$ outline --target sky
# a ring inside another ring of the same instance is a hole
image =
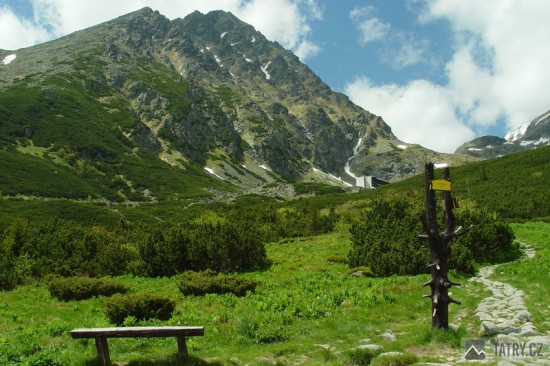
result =
[[[0,0],[0,49],[15,50],[51,40],[148,6],[171,19],[180,18],[196,10],[203,12],[220,9],[231,12],[270,39],[293,51],[333,90],[347,94],[353,102],[384,119],[398,138],[406,143],[416,143],[437,151],[450,153],[465,142],[484,135],[504,136],[508,132],[530,121],[550,109],[548,93],[550,82],[550,0],[227,0]]]

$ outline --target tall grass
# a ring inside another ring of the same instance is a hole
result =
[[[540,222],[529,222],[520,224],[513,224],[512,226],[519,242],[525,243],[534,248],[536,253],[534,258],[530,259],[526,257],[519,261],[500,266],[493,277],[498,280],[508,283],[524,291],[526,295],[526,304],[533,317],[532,321],[543,334],[550,331],[550,324],[547,323],[550,316],[550,308],[548,305],[548,299],[550,299],[550,273],[548,269],[550,268],[550,223]]]
[[[256,292],[240,297],[230,294],[210,294],[203,296],[182,296],[177,287],[179,278],[146,278],[123,276],[112,279],[128,286],[130,293],[139,294],[143,293],[167,296],[175,301],[176,307],[173,315],[168,321],[126,319],[125,325],[205,325],[205,336],[189,338],[190,352],[196,362],[207,364],[256,364],[271,363],[288,364],[303,362],[313,365],[336,365],[349,364],[354,357],[365,358],[352,350],[365,341],[383,346],[385,351],[423,352],[427,354],[437,348],[425,335],[430,323],[430,303],[421,299],[422,291],[420,285],[428,275],[410,277],[364,278],[349,277],[346,264],[329,260],[333,256],[345,256],[350,248],[349,242],[339,233],[267,244],[267,253],[272,264],[269,268],[241,274],[257,282]],[[82,365],[92,363],[97,354],[93,341],[73,340],[68,333],[70,329],[78,327],[95,327],[112,325],[103,313],[101,298],[63,302],[53,299],[43,285],[17,287],[14,291],[0,293],[0,364],[15,365],[40,359],[54,358],[51,364]],[[109,341],[113,360],[133,363],[157,360],[155,364],[170,364],[177,349],[174,339],[114,339]],[[392,331],[398,338],[389,342],[382,334]],[[450,320],[463,308],[450,306]],[[446,349],[455,349],[455,343],[447,340]],[[472,302],[465,305],[469,310],[476,305]],[[429,360],[444,360],[434,355]],[[461,299],[460,288],[456,297]]]

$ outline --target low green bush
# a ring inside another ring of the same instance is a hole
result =
[[[97,296],[111,296],[118,293],[125,293],[129,290],[126,285],[111,280],[107,280],[83,277],[64,277],[54,275],[45,277],[45,283],[52,296],[62,301],[77,300],[82,300]]]
[[[211,270],[200,271],[202,272],[187,271],[182,274],[178,286],[181,292],[185,295],[192,295],[201,296],[207,294],[220,294],[231,293],[237,296],[243,296],[249,291],[254,292],[257,284],[255,281],[242,277],[238,277],[233,275],[219,274]]]
[[[426,267],[430,260],[430,253],[425,240],[420,240],[419,235],[425,233],[419,218],[424,214],[424,208],[420,201],[412,201],[401,197],[401,199],[379,199],[365,212],[360,222],[354,223],[349,230],[352,248],[348,256],[348,266],[353,267],[368,266],[376,276],[411,275],[426,273]],[[514,242],[514,235],[510,227],[496,215],[479,206],[475,202],[464,200],[460,207],[454,211],[456,226],[474,227],[464,235],[453,239],[449,244],[451,252],[449,259],[449,267],[468,274],[474,273],[474,263],[497,263],[513,260],[519,257],[520,253],[518,246]],[[443,223],[439,222],[440,228],[444,227]],[[439,211],[438,217],[443,217]]]
[[[345,354],[346,365],[354,365],[365,366],[370,365],[373,359],[381,353],[381,350],[376,350],[365,348],[355,348],[347,351]]]
[[[261,267],[267,259],[262,235],[256,226],[240,218],[234,222],[196,223],[189,221],[173,225],[156,225],[144,228],[142,237],[137,241],[140,257],[144,264],[146,276],[172,276],[187,270],[193,270],[198,271],[208,269],[224,272],[239,270],[240,271]]]
[[[127,317],[132,317],[139,321],[143,320],[152,319],[166,320],[170,319],[175,307],[175,301],[165,296],[146,294],[116,294],[103,300],[104,312],[110,321],[118,325],[123,325]]]
[[[327,257],[327,262],[332,263],[345,263],[347,262],[347,258],[345,256],[331,255]]]
[[[418,357],[414,354],[395,352],[391,352],[379,355],[378,357],[374,358],[370,364],[372,366],[404,366],[416,364],[418,361]]]

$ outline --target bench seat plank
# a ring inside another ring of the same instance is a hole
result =
[[[188,351],[185,336],[204,336],[204,326],[150,326],[148,327],[120,327],[98,328],[80,328],[70,331],[72,338],[95,338],[96,346],[100,363],[105,366],[110,365],[110,360],[109,349],[107,339],[110,338],[135,337],[176,337],[178,346],[178,354],[181,359],[185,359],[188,355]]]
[[[127,337],[155,337],[188,336],[204,336],[204,327],[200,326],[166,326],[158,327],[152,326],[150,327],[121,327],[99,328],[80,328],[70,331],[71,336],[74,338],[87,338],[104,337],[108,338]]]

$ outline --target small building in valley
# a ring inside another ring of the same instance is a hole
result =
[[[356,186],[361,188],[368,189],[372,189],[382,185],[388,184],[389,182],[381,180],[373,176],[361,176],[356,178]]]

